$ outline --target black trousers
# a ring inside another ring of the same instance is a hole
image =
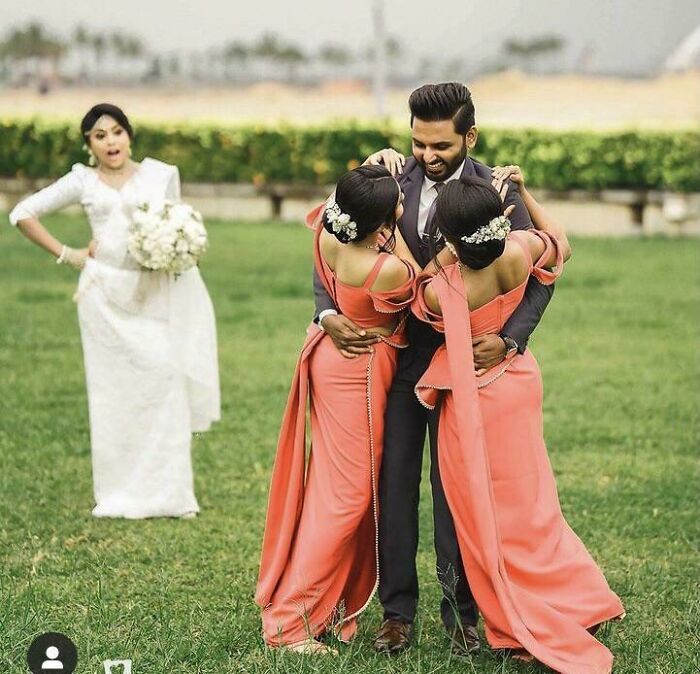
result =
[[[416,561],[419,532],[418,506],[425,437],[428,429],[431,460],[430,476],[433,500],[434,539],[437,561],[437,577],[442,587],[441,616],[446,629],[453,630],[460,621],[463,625],[477,625],[478,611],[464,572],[452,518],[441,483],[437,453],[437,429],[439,410],[430,411],[419,403],[414,391],[415,384],[426,369],[439,342],[437,335],[426,325],[417,325],[412,316],[409,320],[409,339],[412,346],[400,353],[398,370],[387,401],[383,453],[379,484],[379,552],[380,570],[379,597],[383,606],[385,619],[391,618],[410,623],[415,617],[419,594]]]

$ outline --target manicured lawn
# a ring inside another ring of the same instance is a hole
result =
[[[102,659],[132,658],[134,674],[262,672],[344,672],[361,673],[536,672],[541,668],[512,662],[486,651],[471,661],[450,659],[438,612],[439,588],[434,576],[430,497],[426,478],[421,506],[421,602],[416,644],[407,654],[393,659],[375,656],[370,645],[381,615],[376,601],[362,619],[359,638],[335,659],[311,659],[265,651],[253,596],[269,478],[279,422],[296,356],[312,311],[310,235],[301,225],[209,223],[212,245],[202,268],[217,311],[223,396],[223,420],[213,431],[194,440],[197,494],[203,511],[198,520],[114,521],[91,519],[92,491],[85,388],[76,312],[71,300],[76,278],[71,270],[58,266],[8,226],[0,232],[0,671],[25,672],[24,657],[30,641],[42,631],[63,631],[76,642],[81,660],[76,673],[102,672]],[[698,242],[659,240],[578,240],[564,278],[532,344],[544,374],[546,434],[566,516],[596,557],[627,608],[627,620],[604,630],[602,638],[616,654],[616,673],[687,674],[700,670],[698,576],[698,322],[700,298]],[[76,245],[88,238],[83,218],[57,215],[46,221],[61,238]]]

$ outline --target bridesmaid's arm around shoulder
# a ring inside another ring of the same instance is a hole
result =
[[[504,183],[509,180],[516,184],[518,192],[529,213],[534,226],[534,230],[524,230],[523,234],[517,233],[527,241],[533,261],[538,261],[541,266],[547,268],[554,267],[557,263],[557,249],[546,245],[546,241],[535,232],[542,232],[550,235],[557,243],[564,262],[571,258],[572,252],[564,227],[538,203],[532,194],[526,189],[523,173],[519,166],[511,165],[503,167],[497,167],[493,169],[494,182]],[[546,252],[546,258],[541,259]]]

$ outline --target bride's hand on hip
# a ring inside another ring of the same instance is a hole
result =
[[[90,257],[90,253],[89,248],[83,248],[81,249],[77,249],[72,251],[71,257],[69,260],[69,264],[80,271],[84,268],[87,258]]]
[[[89,255],[89,248],[75,249],[64,245],[57,260],[58,264],[66,264],[78,270],[82,270]]]

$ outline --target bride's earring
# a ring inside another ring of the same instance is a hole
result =
[[[88,156],[88,164],[93,167],[97,164],[95,155],[91,149],[87,144],[83,144],[83,150],[87,152]]]

